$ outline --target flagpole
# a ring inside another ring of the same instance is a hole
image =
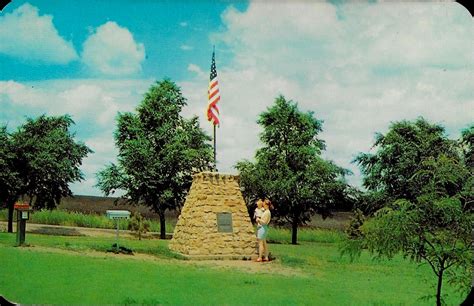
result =
[[[216,127],[219,123],[218,114],[219,114],[219,110],[216,104],[220,99],[219,89],[218,85],[217,76],[217,72],[215,62],[215,46],[213,46],[213,49],[211,67],[210,80],[208,92],[208,101],[207,116],[209,121],[212,121],[213,127],[213,147],[214,167],[214,171],[217,172],[216,146]]]
[[[216,172],[218,172],[217,169],[216,151],[216,126],[217,125],[213,124],[214,144],[214,167]],[[213,57],[215,54],[215,45],[213,45]]]
[[[213,132],[214,138],[213,136],[214,144],[214,162],[215,170],[217,173],[217,169],[216,152],[216,125],[213,125]]]

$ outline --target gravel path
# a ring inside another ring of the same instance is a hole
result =
[[[26,227],[26,233],[34,233],[54,235],[77,236],[102,237],[111,237],[116,235],[116,229],[104,229],[92,228],[78,227],[55,225],[40,224],[30,223],[27,222]],[[120,236],[129,237],[135,237],[131,231],[125,230],[120,230],[119,233]],[[142,237],[159,237],[159,233],[155,232],[150,232]],[[6,230],[7,226],[7,222],[3,221],[0,221],[0,229]],[[13,231],[16,232],[16,222],[14,222],[13,227]],[[172,234],[167,233],[168,236]]]

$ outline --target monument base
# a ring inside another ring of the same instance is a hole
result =
[[[192,184],[174,231],[173,237],[169,244],[170,250],[186,258],[199,260],[212,259],[234,259],[241,260],[246,259],[251,260],[255,255],[256,238],[254,229],[251,223],[247,208],[241,193],[238,181],[238,176],[213,172],[204,172],[194,175]]]
[[[186,255],[178,253],[175,253],[179,255],[184,259],[187,260],[234,260],[251,261],[255,261],[258,257],[258,255],[245,256],[237,255]]]

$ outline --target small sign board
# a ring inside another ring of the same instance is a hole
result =
[[[21,210],[21,219],[24,220],[28,220],[29,218],[29,211],[27,211],[23,210],[22,212]]]
[[[14,209],[19,210],[29,210],[30,208],[31,207],[27,204],[23,203],[15,203],[14,205]]]
[[[108,210],[107,209],[106,214],[109,219],[129,219],[131,214],[130,211],[124,210]]]
[[[217,213],[217,222],[218,232],[228,232],[232,233],[233,232],[232,223],[232,213],[228,212],[224,212],[220,213]]]

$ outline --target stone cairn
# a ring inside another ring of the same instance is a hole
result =
[[[191,259],[250,259],[255,256],[256,236],[244,201],[238,183],[239,176],[210,172],[204,172],[194,175],[192,185],[176,225],[173,236],[169,244],[170,250]]]

